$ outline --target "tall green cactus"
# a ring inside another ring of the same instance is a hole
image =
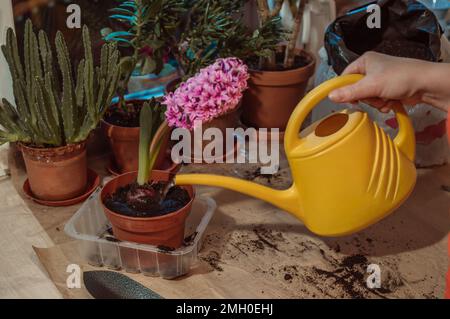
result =
[[[101,49],[100,66],[95,68],[88,27],[84,26],[82,31],[84,50],[84,59],[80,61],[75,70],[75,75],[65,40],[61,32],[57,33],[55,43],[57,64],[54,60],[52,48],[45,32],[41,30],[37,35],[33,31],[32,23],[28,20],[25,27],[23,61],[20,57],[16,36],[11,28],[7,32],[6,44],[1,47],[3,53],[9,66],[13,81],[13,89],[16,107],[4,98],[0,104],[0,145],[7,142],[21,142],[43,147],[53,147],[76,143],[86,140],[91,131],[96,127],[106,111],[116,91],[120,74],[119,60],[120,58],[116,43],[105,44]]]

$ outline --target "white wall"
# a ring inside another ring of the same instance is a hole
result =
[[[7,64],[4,58],[2,53],[0,53],[0,98],[4,97],[8,99],[12,103],[14,102],[13,98],[11,78]],[[14,20],[13,18],[11,1],[7,0],[1,0],[2,3],[0,7],[0,44],[3,44],[6,39],[6,31],[8,27],[14,26]]]

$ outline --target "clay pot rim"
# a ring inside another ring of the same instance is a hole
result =
[[[171,162],[173,163],[166,169],[156,169],[153,171],[158,171],[167,172],[170,174],[176,174],[177,170],[178,171],[182,164],[180,163]],[[112,174],[115,177],[125,174],[125,173],[122,174],[118,172],[116,165],[113,161],[113,157],[111,157],[107,166],[107,168],[108,172]]]
[[[27,143],[19,142],[17,144],[21,150],[22,149],[34,151],[52,151],[65,150],[69,148],[77,148],[81,146],[82,147],[86,145],[86,140],[80,142],[71,144],[67,144],[62,146],[50,147],[35,147],[31,146],[31,143]]]
[[[103,192],[105,188],[103,186],[100,196],[101,201],[103,209],[113,216],[126,220],[133,221],[147,221],[151,220],[154,221],[158,221],[168,219],[182,212],[188,206],[192,205],[196,195],[194,187],[191,185],[183,185],[182,188],[186,188],[191,198],[189,202],[184,206],[178,210],[168,214],[162,216],[150,217],[132,217],[120,214],[113,211],[106,207],[103,200]],[[115,177],[106,183],[105,186],[109,183],[116,179],[121,178],[126,175],[136,174],[138,172],[134,171],[119,175]],[[157,171],[156,169],[152,171]]]
[[[104,119],[102,117],[101,122],[101,123],[108,127],[111,127],[117,129],[129,130],[138,131],[140,130],[140,128],[139,126],[135,127],[120,126],[118,125],[112,124],[108,122]]]
[[[101,120],[101,122],[107,125],[112,127],[126,129],[139,130],[140,126],[134,127],[121,126],[110,123],[107,121],[106,121],[104,117]],[[130,103],[137,102],[144,104],[148,100],[133,99],[129,99],[131,100],[126,100],[126,102],[132,102]],[[118,104],[118,102],[116,103],[110,104],[108,107],[108,109]]]
[[[315,64],[316,60],[314,56],[311,52],[308,51],[303,49],[298,48],[294,51],[296,51],[296,56],[306,56],[310,61],[307,65],[300,67],[292,69],[286,70],[262,70],[254,69],[249,67],[249,72],[256,73],[294,73],[300,69],[306,68],[312,65],[313,64]]]
[[[306,77],[308,79],[313,75],[315,70],[316,60],[314,56],[308,51],[302,49],[298,49],[299,55],[306,55],[310,59],[310,63],[304,66],[288,70],[263,70],[249,69],[250,77],[248,81],[257,85],[280,86],[293,85],[305,81]],[[280,83],[272,83],[275,81]]]
[[[27,156],[35,161],[40,161],[38,162],[47,161],[61,161],[76,156],[81,153],[86,151],[87,142],[86,140],[81,142],[62,146],[42,148],[30,146],[20,142],[17,145],[19,149],[23,154],[25,156]]]

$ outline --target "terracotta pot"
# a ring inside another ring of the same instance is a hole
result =
[[[114,236],[119,240],[152,245],[157,246],[165,246],[174,248],[178,248],[182,245],[184,238],[184,231],[186,218],[190,212],[194,198],[194,191],[192,186],[182,186],[189,193],[191,200],[188,204],[181,209],[172,213],[163,216],[144,218],[131,217],[119,214],[110,210],[104,205],[104,201],[109,194],[113,194],[118,188],[134,182],[137,176],[137,172],[131,172],[116,177],[107,183],[102,190],[101,197],[103,208],[107,217],[110,221],[112,225]],[[152,180],[157,181],[163,181],[169,179],[170,174],[163,171],[152,171]]]
[[[104,120],[102,120],[101,125],[104,133],[109,143],[114,159],[115,168],[121,173],[133,172],[138,170],[139,139],[140,133],[140,127],[124,127],[111,124]],[[169,137],[166,139],[161,146],[161,151],[155,163],[155,169],[168,170],[173,171],[176,167],[170,159],[169,148]]]
[[[81,195],[85,192],[87,185],[87,169],[86,146],[85,142],[56,148],[34,148],[21,144],[20,146],[24,159],[30,187],[33,194],[38,199],[50,201],[61,201],[71,199]]]
[[[177,162],[182,161],[185,163],[192,163],[203,164],[207,163],[203,157],[203,153],[204,149],[211,141],[204,141],[203,138],[199,139],[194,138],[197,136],[203,137],[204,132],[209,128],[216,128],[220,130],[224,139],[224,143],[223,147],[222,154],[213,154],[212,158],[209,158],[210,161],[215,161],[221,159],[224,163],[229,152],[235,154],[236,150],[236,146],[231,150],[226,150],[226,128],[235,128],[239,126],[239,122],[238,107],[232,111],[217,118],[209,122],[201,124],[203,128],[197,127],[193,130],[189,131],[191,141],[190,156],[186,154],[183,154],[180,159],[176,159]],[[201,154],[195,154],[195,150],[196,146],[200,153]],[[178,141],[174,141],[175,145]]]
[[[139,138],[139,134],[140,130],[139,127],[125,127],[114,125],[102,120],[102,128],[109,142],[117,169],[122,173],[134,171],[138,170],[138,160]]]
[[[447,116],[447,125],[446,123],[447,129],[447,134],[449,145],[450,143],[450,114],[449,116],[450,112]]]
[[[284,132],[291,114],[305,93],[306,88],[310,77],[314,74],[315,64],[314,57],[309,53],[299,50],[298,54],[306,57],[311,62],[303,67],[286,71],[262,71],[250,70],[249,89],[244,93],[243,102],[243,112],[241,117],[243,124],[257,128],[278,128]]]
[[[221,131],[224,138],[226,137],[226,128],[233,128],[239,127],[239,119],[241,111],[240,109],[242,102],[240,102],[238,106],[233,110],[219,117],[214,119],[209,122],[202,124],[201,137],[207,128],[217,128]],[[194,150],[196,146],[200,149],[202,154],[204,149],[211,141],[195,140],[194,137],[194,130],[190,132],[191,138],[191,156],[182,156],[181,160],[186,163],[190,162],[193,163],[204,164],[206,163],[205,159],[195,155]],[[222,151],[222,155],[214,156],[211,160],[215,161],[220,159],[225,163],[228,153],[236,153],[236,146],[231,150],[226,150],[226,143]],[[167,84],[165,91],[167,94],[175,91],[176,86],[180,83],[181,79],[175,79]],[[199,128],[195,130],[200,130]]]

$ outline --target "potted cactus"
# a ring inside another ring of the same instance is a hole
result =
[[[157,158],[164,140],[170,129],[164,121],[159,127],[155,124],[160,122],[158,118],[159,114],[153,110],[158,108],[159,102],[153,99],[150,103],[145,103],[140,113],[139,168],[138,172],[130,172],[117,176],[106,184],[101,193],[101,200],[106,215],[112,225],[114,236],[120,240],[167,247],[169,249],[175,249],[181,246],[183,242],[185,221],[190,211],[194,198],[194,191],[192,186],[172,186],[170,172],[153,170]]]
[[[109,42],[118,43],[127,55],[122,58],[120,62],[122,72],[117,91],[118,102],[110,106],[104,118],[102,125],[113,153],[113,162],[110,170],[117,173],[123,173],[138,170],[139,128],[139,116],[144,100],[127,100],[125,97],[132,75],[136,72],[143,74],[150,73],[160,73],[163,68],[167,55],[167,41],[172,38],[177,27],[179,14],[183,9],[183,0],[134,0],[132,1],[123,1],[118,7],[111,9],[114,14],[110,17],[123,25],[126,29],[122,30],[104,32],[104,39]],[[157,168],[171,170],[175,169],[169,158],[165,157],[165,151],[161,152],[162,160],[158,161]],[[167,148],[168,142],[162,147]],[[165,111],[161,109],[161,114]]]
[[[53,54],[53,50],[44,31],[40,31],[38,35],[34,33],[32,23],[27,20],[24,35],[23,56],[19,52],[16,36],[11,28],[7,32],[6,44],[1,47],[7,61],[12,75],[16,108],[10,101],[3,99],[0,108],[0,144],[8,142],[17,142],[23,153],[31,191],[36,198],[51,201],[61,201],[76,197],[86,191],[87,177],[86,140],[102,118],[116,90],[119,76],[119,54],[115,44],[105,44],[101,51],[101,66],[94,67],[89,30],[85,25],[83,31],[84,59],[80,61],[73,72],[69,53],[62,33],[58,32],[55,39],[56,63]]]
[[[313,75],[315,67],[314,56],[296,46],[301,30],[304,10],[308,0],[257,0],[257,7],[260,23],[263,25],[274,19],[278,18],[282,7],[286,6],[292,17],[294,22],[292,30],[284,32],[286,36],[279,37],[277,45],[273,46],[266,56],[247,60],[251,68],[250,73],[249,88],[243,97],[243,107],[242,120],[244,124],[255,127],[268,128],[278,128],[284,131],[291,114],[297,104],[304,94],[309,78]],[[287,44],[280,46],[279,44],[286,40]],[[280,30],[274,30],[274,35]]]

